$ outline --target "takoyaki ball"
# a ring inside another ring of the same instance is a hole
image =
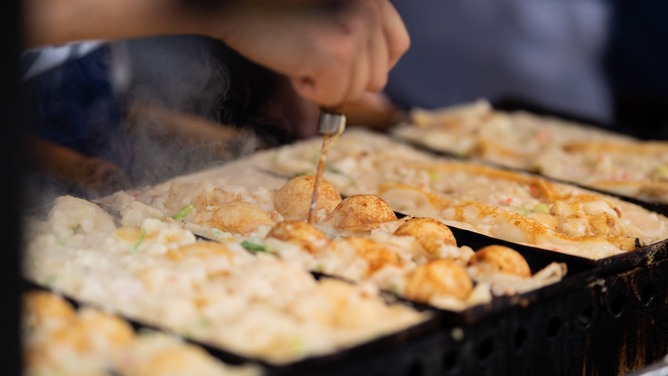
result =
[[[489,245],[476,251],[469,261],[469,265],[476,265],[480,271],[485,272],[494,273],[498,272],[511,274],[523,277],[531,277],[531,270],[525,259],[520,253],[509,247],[498,245]]]
[[[211,216],[205,221],[205,225],[219,229],[223,231],[238,234],[247,234],[255,230],[262,225],[273,225],[274,222],[268,213],[258,206],[250,203],[238,201],[221,204],[212,210]]]
[[[407,277],[404,291],[404,295],[408,298],[416,301],[425,303],[429,302],[432,297],[440,296],[453,297],[462,300],[467,299],[473,288],[473,283],[465,267],[454,261],[449,259],[436,259],[428,262],[418,267]]]
[[[74,320],[76,313],[72,306],[68,302],[58,295],[44,291],[33,290],[29,292],[22,297],[22,313],[24,317],[23,325],[29,330],[38,329],[49,330],[57,327],[66,326],[70,321]]]
[[[274,193],[274,204],[276,211],[282,215],[285,220],[307,220],[309,213],[314,186],[315,176],[303,175],[291,179]],[[316,211],[325,210],[325,219],[341,201],[341,196],[334,186],[323,178],[320,185],[320,193],[317,198],[316,207]]]
[[[119,374],[125,375],[144,376],[177,375],[206,375],[228,373],[225,369],[219,366],[203,348],[178,341],[166,341],[158,337],[141,340],[135,348],[139,349],[135,355],[124,357],[119,367]]]
[[[399,266],[401,262],[399,255],[380,243],[370,239],[351,237],[337,240],[337,241],[353,248],[356,254],[368,262],[368,267],[367,274],[370,275],[387,266]]]
[[[105,339],[108,345],[117,346],[126,346],[135,339],[135,334],[131,325],[127,322],[108,312],[88,307],[79,308],[77,324],[75,328],[69,327],[67,331],[80,329],[83,335],[88,336],[90,342],[94,346],[102,346],[107,347],[104,344],[99,342],[101,338]]]
[[[134,332],[130,324],[125,321],[121,320],[109,313],[88,307],[82,307],[78,313],[76,319],[72,320],[68,325],[55,329],[51,337],[55,343],[57,343],[64,348],[69,348],[80,352],[87,351],[99,351],[103,349],[112,350],[127,346],[134,340]]]
[[[429,256],[434,257],[438,257],[440,248],[444,245],[458,246],[456,240],[452,232],[448,226],[441,222],[435,219],[426,217],[414,217],[405,222],[395,230],[394,235],[399,236],[413,236]]]
[[[298,245],[305,249],[311,254],[315,254],[326,247],[330,240],[326,234],[314,226],[306,222],[298,220],[288,220],[277,223],[267,234],[267,238],[273,238]]]
[[[381,198],[375,195],[369,194],[356,194],[345,198],[336,206],[330,216],[327,220],[327,224],[339,230],[343,230],[351,232],[363,232],[371,230],[383,223],[397,220],[397,216],[387,203]]]

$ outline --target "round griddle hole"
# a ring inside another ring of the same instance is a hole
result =
[[[613,316],[617,317],[620,316],[624,308],[625,302],[624,296],[620,294],[617,294],[613,299],[611,303],[610,310]]]
[[[419,361],[415,359],[410,365],[405,374],[408,376],[418,376],[425,375],[425,368],[423,364]]]
[[[578,316],[578,322],[583,326],[588,326],[591,321],[592,316],[593,312],[593,308],[592,306],[588,306],[583,308]]]
[[[641,300],[642,304],[646,306],[648,305],[653,301],[657,291],[655,286],[652,282],[644,287],[641,293]]]
[[[444,372],[445,371],[450,371],[454,369],[456,367],[458,359],[458,353],[457,351],[453,349],[445,353],[442,359],[442,364]]]
[[[551,318],[550,318],[547,324],[547,329],[546,333],[548,337],[552,337],[556,336],[559,333],[562,323],[561,317],[555,316]]]
[[[516,332],[514,338],[514,345],[516,350],[522,349],[528,337],[527,331],[523,328],[519,328]]]
[[[478,348],[478,356],[481,361],[484,361],[490,359],[494,351],[494,343],[492,339],[491,338],[487,338],[481,342]]]

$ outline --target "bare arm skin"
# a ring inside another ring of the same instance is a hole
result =
[[[25,47],[63,43],[89,39],[115,39],[174,34],[200,34],[220,39],[249,59],[289,78],[295,89],[301,96],[322,106],[334,106],[346,101],[358,100],[365,92],[382,90],[386,84],[389,71],[410,46],[410,40],[401,18],[388,0],[344,0],[333,10],[325,10],[317,0],[263,2],[261,6],[252,0],[223,2],[219,5],[189,5],[188,1],[168,0],[24,0]]]

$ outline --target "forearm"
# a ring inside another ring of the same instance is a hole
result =
[[[170,34],[211,34],[213,19],[218,25],[223,25],[225,16],[221,5],[211,5],[206,7],[189,5],[189,1],[181,0],[24,0],[24,42],[26,47],[58,44],[87,39],[118,39]],[[224,33],[224,26],[217,26],[217,32]],[[215,17],[211,14],[215,11]]]
[[[134,0],[25,0],[25,47],[56,44],[88,39],[113,39],[142,37],[171,34],[198,34],[220,39],[247,59],[288,77],[298,94],[322,106],[336,106],[347,100],[358,100],[365,91],[380,91],[386,85],[388,72],[409,46],[410,40],[400,17],[389,0]]]

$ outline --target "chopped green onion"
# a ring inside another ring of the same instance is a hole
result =
[[[652,178],[656,180],[664,180],[668,179],[668,165],[663,165],[654,169],[652,173]]]
[[[264,245],[256,243],[251,242],[246,240],[244,240],[241,244],[242,247],[248,251],[254,254],[258,252],[267,252],[267,250]]]
[[[350,175],[328,163],[326,163],[325,166],[325,170],[328,172],[335,174],[342,175],[347,178],[349,184],[354,187],[356,186],[356,182],[355,181]]]
[[[183,209],[172,217],[173,219],[177,220],[182,218],[188,215],[190,211],[194,208],[194,204],[190,204]]]
[[[311,153],[311,157],[310,160],[313,164],[317,165],[318,164],[320,159],[321,150],[322,149],[318,148]]]
[[[83,232],[83,228],[81,224],[77,224],[77,225],[71,228],[74,234],[78,234]]]
[[[146,233],[144,229],[142,229],[140,235],[139,239],[136,241],[132,248],[132,252],[136,252],[144,240],[145,238]]]
[[[212,230],[212,234],[214,239],[219,241],[223,239],[224,237],[224,233],[220,230],[215,228],[213,229]]]
[[[306,350],[306,345],[304,340],[300,337],[294,337],[292,345],[293,349],[296,353],[301,354],[305,352]]]
[[[160,333],[155,329],[154,329],[146,327],[139,327],[137,330],[137,334],[142,335],[154,335],[158,333]]]
[[[182,337],[189,339],[195,339],[195,337],[191,330],[187,329],[181,333]]]
[[[212,324],[210,319],[206,317],[201,317],[199,321],[198,322],[198,326],[203,329],[205,329],[211,326],[211,324]]]
[[[325,170],[332,173],[345,175],[345,173],[339,169],[335,167],[329,163],[326,163],[325,166]]]
[[[395,294],[398,295],[401,293],[399,285],[395,283],[392,283],[390,287],[390,291]]]
[[[300,172],[296,172],[294,173],[294,177],[296,177],[308,175],[308,172],[302,171]]]
[[[49,276],[48,276],[45,281],[45,283],[48,287],[52,287],[53,283],[57,280],[58,276],[54,274]]]
[[[460,159],[464,159],[468,157],[468,153],[465,151],[457,151],[453,153],[453,156]]]
[[[532,210],[532,212],[543,213],[549,213],[549,208],[546,204],[542,203],[538,203]]]

